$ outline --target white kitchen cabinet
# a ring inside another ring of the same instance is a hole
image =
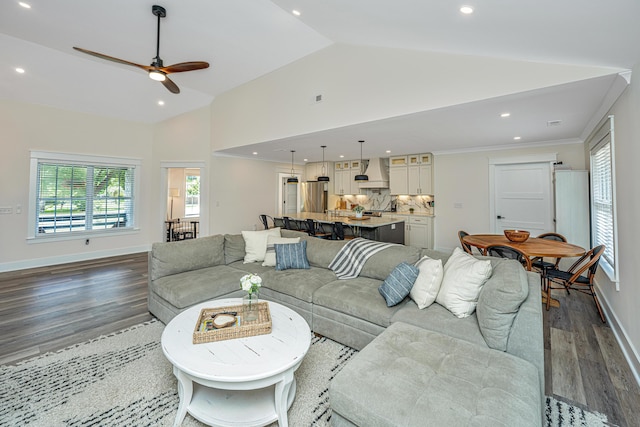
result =
[[[430,153],[412,155],[408,156],[408,194],[413,195],[433,195],[432,182],[432,157]]]
[[[588,250],[591,246],[590,241],[589,206],[589,180],[588,171],[584,170],[555,170],[555,190],[556,232],[566,237],[568,242],[582,247]]]
[[[356,174],[358,174],[360,169],[359,166],[361,161],[357,160],[358,161],[343,161],[335,163],[334,182],[334,194],[341,195],[360,194],[360,190],[358,185],[354,179]],[[351,167],[354,165],[355,163],[355,167]]]
[[[408,223],[408,229],[405,233],[405,244],[416,247],[433,249],[433,241],[432,237],[433,233],[433,223],[431,217],[423,216],[409,216]]]
[[[390,180],[390,195],[433,195],[432,178],[432,155],[428,153],[411,155],[391,157],[389,170]]]

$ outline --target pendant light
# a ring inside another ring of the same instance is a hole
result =
[[[328,177],[325,173],[325,151],[326,145],[322,145],[321,147],[323,152],[322,159],[322,171],[320,176],[318,176],[317,181],[322,182],[329,182],[330,180],[329,175]]]
[[[291,177],[287,178],[287,183],[290,184],[296,184],[298,183],[298,179],[294,174],[294,156],[295,150],[291,150],[291,159],[292,157],[291,164]]]
[[[356,175],[355,176],[354,180],[359,182],[364,181],[368,181],[368,176],[364,173],[363,169],[362,152],[362,146],[364,142],[364,140],[359,140],[360,145],[360,149],[361,153],[360,160],[360,174]]]

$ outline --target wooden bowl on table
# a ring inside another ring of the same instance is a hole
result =
[[[509,241],[516,243],[520,243],[524,242],[529,238],[530,234],[530,232],[521,230],[504,230],[504,234]]]

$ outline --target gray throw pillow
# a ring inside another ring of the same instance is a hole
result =
[[[307,242],[303,240],[298,243],[282,244],[274,244],[276,255],[276,262],[275,269],[279,271],[281,270],[294,269],[309,269],[310,265],[306,253]]]
[[[416,279],[417,279],[419,272],[418,268],[405,262],[402,262],[395,267],[379,288],[380,293],[386,301],[388,307],[396,305],[402,301],[410,292]]]

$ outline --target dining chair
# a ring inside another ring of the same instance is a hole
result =
[[[547,281],[546,276],[548,270],[555,269],[557,270],[561,259],[559,257],[555,259],[555,262],[549,262],[544,260],[544,257],[535,257],[531,259],[532,268],[540,273],[541,281],[541,285],[544,291],[547,292]],[[562,235],[557,233],[550,232],[538,235],[537,238],[541,239],[552,240],[566,243],[567,239]]]
[[[605,249],[605,245],[600,245],[593,248],[580,258],[566,271],[556,269],[552,269],[547,272],[548,288],[549,293],[553,289],[565,289],[568,295],[573,290],[584,293],[593,297],[599,316],[604,324],[606,321],[603,311],[595,291],[593,280],[601,257]],[[552,288],[552,282],[563,286],[561,287]],[[549,310],[549,302],[551,298],[547,298],[547,302],[546,309]],[[582,275],[586,272],[586,276]]]
[[[265,230],[271,228],[275,227],[275,220],[271,216],[264,214],[260,214],[259,217],[263,225]],[[272,225],[270,227],[269,224],[269,219]]]
[[[458,231],[458,235],[460,242],[461,245],[464,251],[474,256],[472,246],[467,243],[466,244],[463,240],[464,237],[469,235],[470,234],[465,231],[462,230]],[[484,254],[482,250],[483,249],[477,248],[479,256],[480,255],[484,255]]]
[[[515,248],[509,246],[499,245],[491,245],[486,248],[486,252],[487,256],[491,256],[516,260],[521,263],[526,270],[529,271],[531,270],[531,263],[530,259],[526,254],[519,250]]]
[[[332,233],[324,231],[321,227],[320,223],[308,217],[304,223],[306,227],[306,231],[309,236],[327,239],[331,237]]]
[[[347,240],[354,239],[355,235],[351,226],[343,223],[339,221],[335,221],[332,226],[332,240]],[[351,233],[349,234],[344,232],[347,230]]]

